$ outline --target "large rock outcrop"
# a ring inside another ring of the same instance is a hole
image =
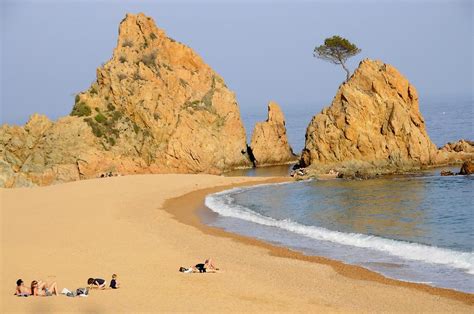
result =
[[[44,185],[59,182],[95,177],[104,172],[111,172],[124,174],[176,172],[189,173],[218,173],[235,168],[252,166],[247,153],[246,137],[234,93],[229,90],[220,76],[216,73],[190,48],[166,36],[164,31],[156,27],[153,20],[143,14],[128,14],[120,24],[118,42],[111,59],[97,70],[97,79],[88,90],[78,94],[71,115],[52,122],[43,116],[34,115],[24,127],[3,125],[0,130],[0,186]]]
[[[278,165],[291,163],[296,161],[297,157],[293,152],[289,144],[286,132],[285,119],[281,110],[277,103],[271,101],[268,105],[268,117],[266,121],[257,123],[253,131],[250,145],[251,157],[256,167],[261,166]]]
[[[438,151],[435,165],[440,165],[459,164],[465,161],[474,161],[474,142],[472,141],[462,139],[454,143],[448,143],[441,147]]]
[[[452,153],[450,152],[463,153],[474,153],[474,142],[472,141],[462,139],[454,143],[450,143],[450,142],[446,144],[442,147],[440,149],[441,152],[445,152]]]
[[[299,163],[301,167],[309,167],[316,172],[326,172],[330,169],[336,169],[343,172],[360,171],[371,171],[376,173],[401,172],[426,166],[445,163],[456,157],[447,152],[441,154],[428,136],[423,118],[419,110],[417,90],[393,66],[376,61],[366,59],[362,61],[349,80],[341,85],[331,105],[314,117],[307,128],[305,146]]]

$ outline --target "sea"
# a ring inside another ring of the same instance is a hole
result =
[[[474,176],[440,177],[440,169],[431,169],[416,174],[389,176],[368,180],[354,181],[341,179],[300,181],[295,183],[272,184],[233,189],[206,196],[205,202],[207,209],[200,216],[204,223],[235,233],[259,239],[310,255],[322,256],[350,264],[361,266],[394,279],[431,285],[470,293],[474,293]],[[473,131],[473,99],[450,101],[433,101],[425,106],[420,106],[426,122],[428,133],[437,146],[463,138],[474,140]],[[300,152],[304,145],[305,128],[313,115],[295,111],[285,112],[288,137],[295,152]],[[291,169],[287,166],[281,166],[233,172],[227,175],[267,176],[272,175],[287,175]],[[243,116],[248,132],[256,121],[265,120],[265,116],[245,112]],[[456,172],[460,167],[443,168]],[[302,105],[303,111],[311,109]]]

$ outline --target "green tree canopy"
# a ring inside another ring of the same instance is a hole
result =
[[[349,80],[350,75],[349,71],[345,65],[347,59],[360,53],[362,51],[354,44],[353,44],[348,40],[342,37],[336,35],[329,38],[326,38],[323,45],[315,47],[313,54],[313,56],[324,60],[329,61],[335,64],[340,64],[346,72],[347,76],[346,80]]]

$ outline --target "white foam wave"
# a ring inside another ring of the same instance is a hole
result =
[[[346,233],[330,230],[320,227],[303,225],[288,219],[283,220],[279,220],[262,215],[248,208],[234,203],[231,194],[242,192],[246,188],[237,188],[209,195],[205,198],[205,205],[213,211],[223,216],[236,218],[266,226],[275,227],[317,240],[328,241],[339,244],[374,250],[379,251],[408,260],[420,261],[428,263],[439,264],[464,270],[468,273],[474,275],[474,254],[469,252],[462,252],[431,246],[415,243],[395,240],[374,236],[355,233]]]

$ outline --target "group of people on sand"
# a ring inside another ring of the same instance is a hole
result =
[[[107,284],[106,280],[99,278],[89,278],[87,282],[89,288],[96,288],[101,290],[106,289],[107,285]],[[109,287],[112,289],[117,289],[120,287],[120,283],[117,278],[117,274],[113,274],[112,277]]]
[[[58,285],[55,281],[50,283],[43,281],[32,280],[30,287],[25,286],[23,279],[17,279],[16,286],[15,295],[27,297],[28,296],[55,296],[59,295]],[[199,263],[193,266],[187,267],[180,267],[178,271],[185,273],[198,273],[215,272],[219,270],[214,264],[212,260],[208,257],[203,263]],[[107,280],[100,278],[92,278],[92,277],[87,280],[88,289],[82,288],[76,289],[87,291],[83,294],[87,295],[89,289],[96,289],[103,290],[107,288]],[[113,274],[109,287],[112,289],[116,289],[120,287],[120,282],[118,281],[117,274]],[[70,296],[75,296],[72,292],[66,289],[63,289],[63,294]]]
[[[32,281],[29,287],[25,285],[23,279],[17,279],[16,286],[15,295],[24,297],[33,296],[55,296],[59,295],[58,285],[55,281],[50,283],[44,281],[38,280],[40,281],[34,280]],[[107,288],[107,284],[106,280],[99,278],[90,278],[87,280],[88,288],[82,288],[76,289],[78,290],[87,291],[85,294],[87,295],[88,293],[88,289],[92,289],[96,288],[97,289],[102,290]],[[112,289],[116,289],[120,287],[120,282],[118,281],[117,274],[113,274],[109,287]],[[69,296],[75,296],[72,292],[65,288],[61,293],[65,294]],[[68,294],[71,293],[72,295]]]
[[[15,295],[20,296],[51,296],[59,294],[57,284],[56,282],[49,283],[41,281],[33,280],[31,283],[30,287],[25,286],[23,279],[18,279],[16,283],[16,288]]]
[[[208,259],[206,259],[204,263],[199,263],[194,266],[186,267],[181,267],[180,266],[179,271],[185,273],[198,273],[215,272],[219,270],[220,269],[216,267],[213,262],[209,257]]]

